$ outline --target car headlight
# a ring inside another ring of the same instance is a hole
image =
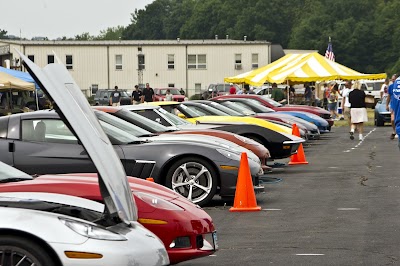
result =
[[[216,149],[220,154],[227,158],[231,160],[239,160],[240,162],[240,155],[234,152],[222,149]]]
[[[158,197],[154,195],[149,194],[142,192],[133,192],[134,196],[135,195],[143,201],[152,206],[159,209],[169,210],[176,211],[183,211],[184,209],[172,203]]]
[[[109,231],[109,230],[98,227],[95,225],[74,220],[65,218],[59,217],[59,220],[65,225],[78,234],[89,238],[101,240],[120,241],[126,241],[127,239],[122,235]]]

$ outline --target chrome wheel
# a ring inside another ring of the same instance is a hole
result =
[[[203,205],[210,201],[216,193],[217,185],[217,179],[215,171],[209,163],[199,158],[191,158],[193,159],[180,160],[173,165],[167,175],[167,186],[168,186],[181,195],[196,204]]]
[[[25,250],[22,249],[17,247],[11,246],[0,246],[0,266],[6,265],[9,266],[37,266],[42,265],[34,256]]]

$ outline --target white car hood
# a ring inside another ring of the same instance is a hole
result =
[[[104,132],[87,100],[78,86],[64,65],[60,64],[50,64],[43,68],[41,68],[35,64],[29,59],[18,51],[24,62],[25,66],[31,75],[40,86],[57,105],[55,108],[66,124],[70,127],[82,144],[96,167],[99,177],[100,190],[106,206],[107,212],[112,217],[119,217],[121,221],[127,224],[137,220],[137,209],[127,180],[125,171],[119,158],[115,152],[110,141]]]

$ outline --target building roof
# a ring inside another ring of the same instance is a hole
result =
[[[47,40],[43,41],[23,40],[18,40],[0,39],[0,42],[5,43],[19,45],[44,46],[53,45],[68,46],[131,46],[139,46],[143,45],[147,46],[156,45],[250,45],[271,44],[267,41],[255,41],[223,39],[180,40],[181,39],[171,40],[125,40],[95,41],[87,41],[65,40]]]

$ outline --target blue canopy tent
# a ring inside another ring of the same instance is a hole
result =
[[[40,88],[33,78],[31,76],[29,73],[11,69],[5,68],[0,66],[0,72],[3,72],[19,79],[30,83],[34,83],[35,85],[36,90],[35,93],[36,104],[37,110],[39,110],[38,93],[38,91]]]

